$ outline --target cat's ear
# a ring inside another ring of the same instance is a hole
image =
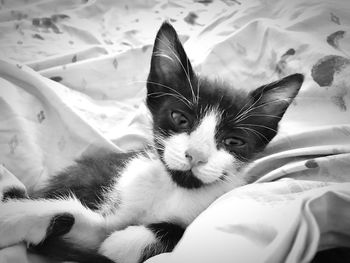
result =
[[[267,145],[273,138],[277,134],[278,124],[289,106],[297,94],[302,85],[304,77],[300,74],[294,74],[272,83],[263,86],[251,92],[251,104],[247,106],[242,117],[239,125],[244,126],[258,136],[260,140],[256,141],[255,148],[263,147]]]
[[[295,97],[298,93],[302,85],[304,78],[303,74],[293,74],[279,80],[275,82],[262,86],[250,93],[253,100],[253,104],[252,111],[256,113],[257,112],[263,115],[269,115],[281,118]]]
[[[193,71],[189,60],[187,56],[175,30],[168,22],[164,22],[160,28],[157,34],[154,45],[151,61],[151,67],[149,77],[149,82],[158,82],[158,88],[164,87],[164,85],[172,86],[172,83],[186,80],[187,82],[193,75]],[[166,92],[170,92],[167,89]]]

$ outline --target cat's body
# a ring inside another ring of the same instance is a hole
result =
[[[154,145],[144,151],[132,153],[110,153],[97,157],[82,157],[77,163],[52,178],[43,189],[33,194],[34,200],[11,200],[3,203],[0,212],[0,247],[12,244],[23,240],[34,245],[33,249],[40,253],[62,260],[85,262],[107,262],[134,263],[142,261],[155,254],[172,250],[181,237],[186,227],[219,196],[236,187],[249,183],[250,178],[245,178],[240,169],[251,161],[255,154],[261,152],[276,134],[279,121],[297,93],[303,81],[302,75],[296,74],[257,89],[251,92],[234,89],[226,84],[208,80],[195,74],[174,29],[168,23],[164,23],[158,33],[154,47],[147,87],[147,105],[153,118]]]

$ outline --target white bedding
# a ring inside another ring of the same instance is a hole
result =
[[[350,224],[349,202],[350,198],[350,43],[350,4],[347,0],[271,1],[263,0],[181,1],[79,1],[75,0],[25,1],[2,1],[0,12],[0,164],[0,192],[17,183],[31,192],[46,178],[72,162],[79,155],[98,151],[102,147],[122,151],[142,146],[150,141],[150,121],[144,105],[145,85],[153,42],[157,29],[164,19],[171,21],[185,43],[185,48],[197,70],[203,74],[223,78],[237,86],[250,89],[295,72],[304,73],[306,78],[301,91],[281,122],[280,131],[262,157],[248,168],[247,176],[264,176],[256,183],[230,192],[207,209],[189,228],[173,253],[152,258],[150,262],[308,262],[317,250],[338,245],[349,246]],[[39,258],[27,255],[24,244],[0,250],[0,262],[38,262]]]

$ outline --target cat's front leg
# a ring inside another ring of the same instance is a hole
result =
[[[99,253],[111,259],[116,262],[125,263],[136,263],[144,261],[152,256],[165,252],[172,251],[184,233],[184,228],[176,224],[164,222],[162,223],[157,223],[144,226],[143,225],[137,226],[130,226],[123,230],[113,232],[102,244],[99,250]]]
[[[0,203],[0,248],[15,244],[24,241],[31,244],[37,244],[44,240],[49,235],[60,235],[65,234],[66,237],[73,242],[84,242],[85,245],[91,247],[98,247],[100,243],[106,236],[104,225],[104,218],[100,215],[86,208],[77,200],[73,198],[56,200],[46,200],[42,199],[38,200],[24,199],[14,200],[10,200]]]

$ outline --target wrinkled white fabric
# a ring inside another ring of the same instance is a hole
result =
[[[168,19],[175,27],[195,68],[202,74],[224,79],[238,88],[252,89],[292,73],[299,72],[305,74],[305,81],[299,94],[280,123],[279,133],[260,158],[246,169],[247,177],[260,178],[256,183],[228,193],[209,208],[192,224],[173,253],[154,257],[148,262],[308,262],[317,250],[338,245],[349,245],[349,216],[346,212],[349,206],[350,146],[350,5],[347,0],[330,0],[290,1],[286,0],[206,1],[117,1],[107,0],[85,1],[36,1],[30,2],[18,0],[1,2],[0,9],[0,162],[5,166],[0,169],[0,188],[2,192],[9,185],[19,185],[31,192],[51,175],[71,163],[81,154],[98,153],[100,147],[120,151],[141,147],[151,140],[150,120],[144,104],[146,80],[154,38],[157,30],[164,19]],[[32,256],[28,257],[24,246],[20,245],[0,250],[0,262],[38,262]],[[334,214],[338,220],[334,223]]]
[[[337,183],[333,184],[289,179],[283,179],[277,182],[273,182],[249,185],[240,189],[235,189],[218,200],[195,220],[186,231],[185,235],[173,253],[154,257],[146,262],[152,263],[165,262],[171,263],[176,262],[220,262],[225,263],[234,262],[310,262],[318,248],[322,249],[349,245],[349,238],[350,230],[349,223],[350,215],[349,210],[350,206],[349,183]]]

